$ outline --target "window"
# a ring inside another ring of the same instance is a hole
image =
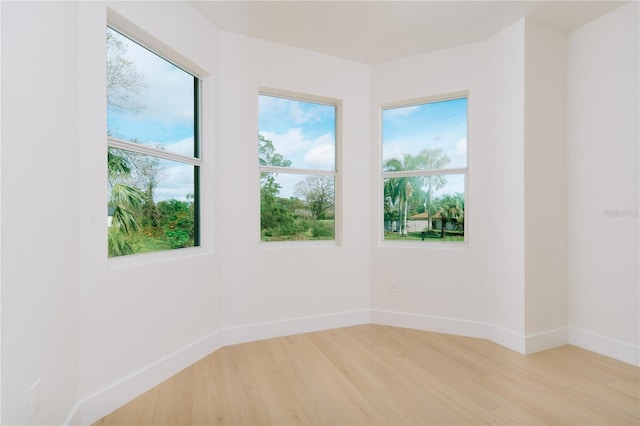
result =
[[[465,193],[467,174],[467,95],[450,96],[445,100],[421,101],[383,108],[382,115],[383,240],[391,240],[439,242],[465,242]]]
[[[258,159],[260,174],[261,202],[261,241],[336,240],[336,212],[337,164],[336,147],[339,101],[299,96],[285,96],[263,91],[259,96],[259,116]]]
[[[195,246],[199,246],[199,193],[198,186],[200,165],[198,132],[199,96],[200,80],[108,26],[106,35],[107,51],[107,130],[108,195],[108,253],[110,257]]]

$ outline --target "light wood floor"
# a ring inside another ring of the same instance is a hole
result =
[[[226,425],[466,425],[476,424],[541,425],[640,424],[640,368],[572,346],[567,346],[527,356],[521,355],[488,341],[377,325],[364,325],[224,347],[95,423],[101,425],[163,424]]]

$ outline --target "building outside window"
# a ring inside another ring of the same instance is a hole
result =
[[[202,163],[199,154],[199,105],[200,79],[112,28],[108,27],[106,33],[107,55],[107,133],[108,190],[107,211],[108,253],[110,257],[199,246],[199,170]]]
[[[422,100],[382,107],[382,181],[383,240],[388,241],[465,242],[465,214],[467,175],[467,94],[432,100]]]

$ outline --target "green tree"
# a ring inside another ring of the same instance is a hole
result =
[[[144,108],[144,104],[141,102],[140,95],[147,89],[144,79],[144,75],[137,70],[134,63],[127,56],[127,50],[125,45],[118,38],[116,34],[113,30],[108,28],[106,34],[107,58],[107,104],[116,109],[137,112]]]
[[[450,162],[449,158],[440,147],[436,149],[425,149],[420,152],[417,157],[420,168],[426,170],[436,170],[444,167]],[[424,177],[424,184],[427,188],[427,194],[425,202],[425,210],[429,215],[427,223],[427,230],[431,230],[432,200],[433,192],[443,187],[446,183],[446,178],[441,175],[430,175]]]
[[[397,205],[397,215],[400,222],[398,232],[406,235],[408,218],[410,210],[416,212],[423,210],[428,212],[429,216],[433,216],[433,209],[431,200],[433,191],[439,189],[446,184],[446,179],[440,175],[431,175],[427,176],[406,176],[386,179],[384,191],[385,212],[389,210],[389,217],[393,216],[393,207]],[[416,170],[435,170],[440,169],[448,164],[450,160],[443,150],[439,149],[424,149],[416,155],[404,153],[402,160],[395,158],[388,159],[383,165],[383,171],[388,172],[398,172]],[[423,186],[427,188],[426,195],[422,190]],[[427,221],[429,227],[431,219]]]
[[[261,229],[264,237],[270,237],[276,235],[290,235],[294,234],[299,230],[294,226],[295,218],[289,208],[289,203],[285,200],[279,197],[281,187],[277,180],[278,173],[274,172],[262,172],[260,177],[261,189]],[[263,166],[288,167],[291,165],[291,161],[285,159],[281,154],[277,153],[273,143],[262,135],[258,135],[258,152],[259,164]]]
[[[182,201],[174,199],[159,201],[157,207],[160,217],[159,222],[168,243],[171,248],[179,248],[194,246],[195,226],[193,214],[193,210],[189,201]]]
[[[334,184],[334,178],[329,176],[309,176],[303,181],[297,183],[295,187],[295,194],[305,200],[306,205],[310,211],[313,218],[317,220],[326,219],[328,210],[334,206],[335,197]]]
[[[384,218],[385,222],[389,225],[389,229],[391,229],[391,224],[395,221],[399,221],[399,217],[398,212],[395,208],[398,198],[395,179],[385,179],[383,190],[384,192],[383,198],[384,210]]]
[[[402,176],[404,177],[391,178],[386,181],[385,186],[385,191],[391,204],[398,207],[398,218],[401,222],[397,232],[407,235],[407,230],[408,212],[409,200],[412,196],[415,188],[420,188],[420,177],[412,177]],[[408,170],[412,170],[415,163],[415,158],[410,154],[403,154],[403,161],[393,158],[384,162],[384,172],[396,172]]]
[[[437,213],[439,213],[442,221],[441,238],[446,237],[446,223],[453,221],[464,221],[464,197],[459,194],[452,195],[446,194],[434,200],[434,206]]]
[[[140,210],[140,217],[141,225],[148,229],[159,228],[159,213],[155,202],[153,198],[153,194],[159,182],[165,175],[165,167],[159,158],[148,155],[144,155],[135,153],[130,153],[133,159],[134,171],[131,178],[132,184],[138,188],[144,188],[144,201]],[[158,149],[163,149],[163,146],[154,146]]]
[[[108,236],[108,250],[110,256],[116,256],[130,254],[134,251],[131,238],[140,229],[140,222],[136,216],[136,212],[144,202],[144,194],[130,182],[134,171],[135,165],[132,154],[119,150],[108,148],[107,153],[109,196],[109,206],[112,211],[112,221]],[[134,64],[127,58],[125,46],[116,37],[112,29],[107,29],[107,104],[114,109],[137,111],[143,108],[139,96],[145,88],[143,76],[135,68]],[[108,129],[108,134],[112,136],[112,129]]]
[[[272,141],[268,140],[262,135],[258,135],[258,150],[259,164],[265,166],[288,167],[291,165],[291,161],[285,159],[281,154],[277,153],[273,145]]]
[[[135,187],[125,183],[132,173],[132,164],[129,157],[122,151],[109,148],[107,154],[108,170],[109,200],[108,204],[112,211],[112,221],[108,236],[108,249],[110,257],[134,253],[131,241],[131,236],[139,230],[140,224],[136,217],[136,210],[142,205],[144,197],[143,193]]]

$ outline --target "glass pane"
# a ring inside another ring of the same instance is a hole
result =
[[[464,174],[448,174],[427,176],[388,178],[384,180],[383,194],[384,224],[384,240],[445,241],[464,242],[465,202],[465,181]]]
[[[467,164],[467,98],[457,99],[404,107],[385,109],[382,113],[382,133],[383,171],[420,170],[430,170],[446,168],[465,168]]]
[[[186,247],[197,245],[197,215],[196,182],[198,169],[194,166],[118,149],[108,148],[108,175],[109,195],[108,204],[109,256],[116,256]]]
[[[261,177],[261,241],[323,240],[335,240],[335,182],[333,176],[303,175],[280,173],[268,173],[262,172]]]
[[[335,106],[288,99],[264,95],[259,95],[259,122],[260,164],[314,170],[321,170],[326,171],[335,170],[335,160],[336,110]],[[270,145],[270,149],[266,152],[262,149],[264,144]],[[274,163],[272,156],[277,154],[280,161]]]
[[[195,94],[196,81],[195,77],[108,27],[107,32],[107,113],[108,135],[115,138],[147,145],[191,157],[195,156]]]

